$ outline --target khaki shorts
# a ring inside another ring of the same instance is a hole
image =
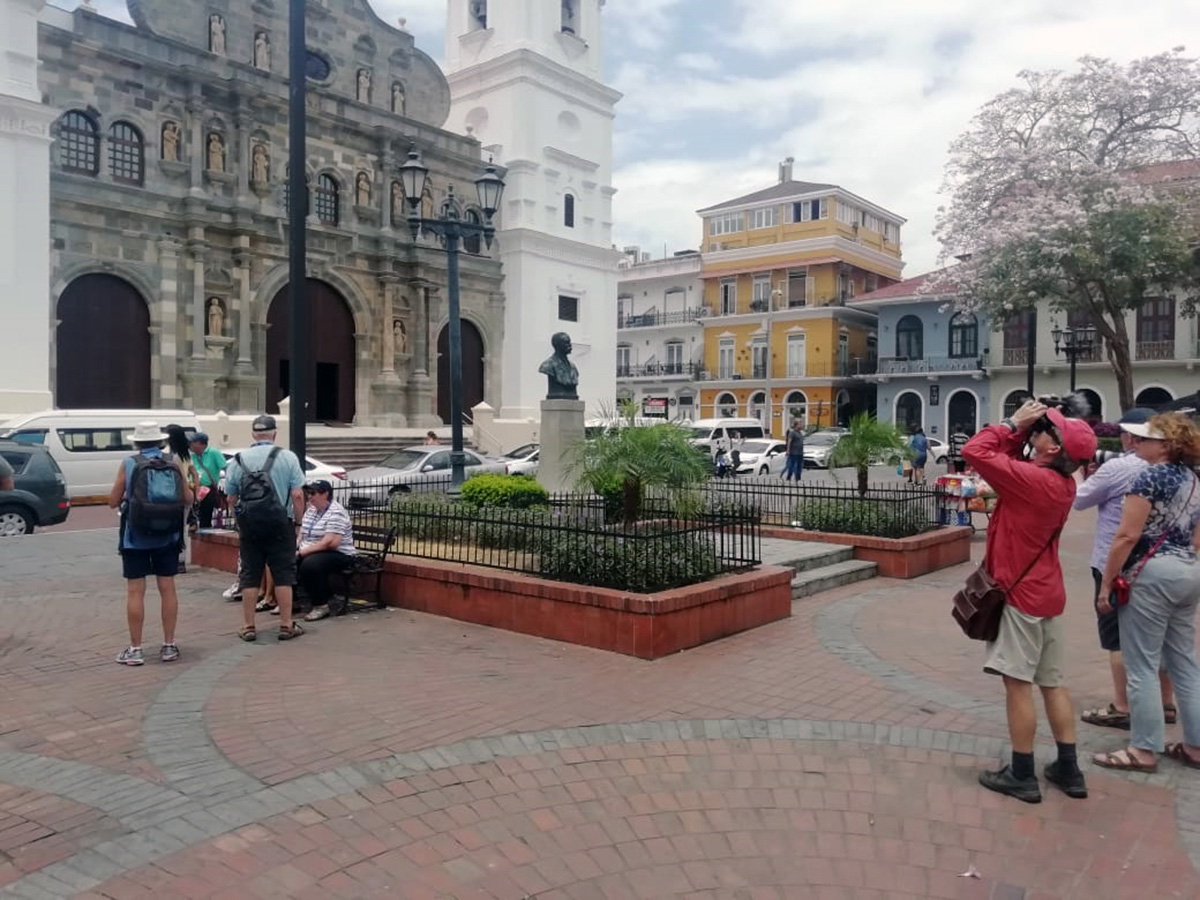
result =
[[[1006,676],[1018,681],[1036,684],[1041,687],[1061,687],[1064,683],[1064,650],[1061,617],[1040,618],[1028,615],[1007,604],[1003,612],[997,641],[987,643],[984,671],[990,674]]]

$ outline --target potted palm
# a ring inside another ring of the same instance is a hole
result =
[[[903,435],[897,426],[879,421],[868,413],[864,412],[856,415],[851,419],[848,432],[842,436],[830,454],[830,468],[837,466],[851,466],[856,468],[859,494],[864,497],[868,490],[869,468],[872,464],[887,463],[892,464],[901,459],[911,457],[911,452]]]

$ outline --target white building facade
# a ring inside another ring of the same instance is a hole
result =
[[[621,265],[617,290],[617,340],[616,359],[617,399],[635,404],[638,416],[683,421],[698,418],[698,392],[695,382],[700,379],[704,348],[703,319],[708,312],[703,303],[702,257],[697,251],[687,251],[665,259],[644,260],[638,248],[630,247]]]
[[[3,209],[0,214],[0,328],[5,334],[0,360],[0,420],[22,413],[40,410],[52,406],[49,375],[51,317],[44,302],[50,270],[49,148],[55,112],[42,103],[38,80],[38,18],[45,0],[0,0],[0,172],[5,174]]]
[[[507,173],[497,241],[504,272],[505,315],[501,419],[538,419],[547,379],[537,371],[539,363],[551,354],[550,336],[561,330],[571,335],[580,376],[580,394],[591,414],[613,405],[615,394],[617,264],[621,255],[612,249],[612,137],[614,108],[621,95],[602,83],[603,43],[601,17],[604,0],[449,0],[445,68],[451,91],[450,129],[476,137]]]

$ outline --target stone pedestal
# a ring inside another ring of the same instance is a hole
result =
[[[433,390],[431,379],[425,372],[418,371],[410,378],[407,388],[408,393],[409,409],[407,420],[409,427],[428,428],[440,427],[444,424],[439,417],[432,412]]]
[[[550,493],[573,490],[575,485],[568,472],[570,461],[569,449],[584,438],[585,404],[582,400],[542,400],[541,405],[540,448],[537,479]]]

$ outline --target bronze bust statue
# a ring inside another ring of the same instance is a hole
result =
[[[548,390],[546,399],[552,400],[559,399],[578,400],[577,388],[579,379],[577,367],[567,358],[573,349],[569,335],[564,332],[559,332],[552,335],[551,342],[555,352],[539,366],[539,371],[548,377]]]

